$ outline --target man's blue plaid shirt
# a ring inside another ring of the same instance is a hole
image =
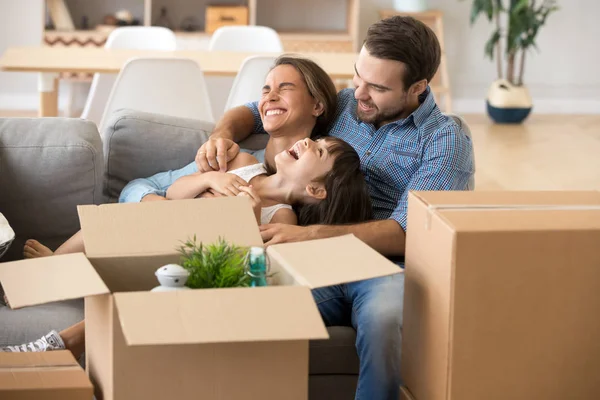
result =
[[[373,125],[360,121],[356,114],[357,101],[354,97],[354,89],[344,89],[338,93],[338,105],[334,122],[330,130],[329,135],[341,138],[353,146],[360,156],[362,170],[365,175],[371,194],[375,219],[395,219],[406,232],[407,210],[407,197],[410,190],[467,190],[469,181],[474,173],[474,161],[472,157],[472,142],[453,118],[442,114],[436,104],[430,88],[421,96],[421,106],[407,118],[387,124],[377,129]],[[263,132],[257,102],[246,104],[253,111],[255,122],[255,132]]]

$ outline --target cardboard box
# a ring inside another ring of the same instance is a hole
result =
[[[92,206],[78,207],[87,256],[76,254],[0,264],[0,279],[13,308],[66,299],[85,297],[87,365],[99,399],[195,399],[201,394],[203,399],[306,399],[308,395],[308,347],[310,339],[327,339],[328,335],[311,293],[312,288],[401,273],[399,268],[352,235],[329,239],[271,246],[266,251],[275,273],[271,286],[260,288],[209,289],[171,292],[148,292],[158,284],[154,273],[160,266],[181,260],[177,250],[182,243],[195,235],[202,243],[212,243],[220,237],[241,246],[263,246],[250,201],[246,197]]]
[[[521,400],[598,399],[600,389],[600,192],[414,192],[409,195],[406,255],[402,364],[403,381],[416,400],[485,400],[502,399]]]
[[[248,25],[249,17],[249,11],[247,6],[215,6],[206,6],[205,25],[205,32],[211,34],[215,32],[218,28],[226,26],[239,26]]]
[[[93,400],[93,387],[85,372],[77,362],[69,351],[54,351],[39,353],[6,353],[0,352],[0,399],[21,400],[41,399],[48,400]]]

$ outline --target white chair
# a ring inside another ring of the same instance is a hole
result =
[[[176,50],[176,37],[173,31],[163,27],[155,27],[136,26],[132,27],[120,27],[111,32],[108,37],[104,47],[107,49],[124,49],[145,50],[172,51]],[[95,74],[93,78],[88,96],[82,113],[81,118],[93,121],[98,126],[100,126],[101,119],[112,88],[116,79],[116,74]]]
[[[456,114],[450,113],[446,113],[447,116],[452,117],[471,141],[472,149],[471,156],[472,156],[474,172],[476,167],[475,160],[474,145],[470,128],[465,120],[460,116]],[[468,186],[468,190],[475,190],[475,180],[473,175],[469,181]]]
[[[250,56],[244,60],[233,82],[224,110],[226,111],[234,107],[258,100],[261,95],[262,88],[264,84],[266,76],[275,63],[276,56]]]
[[[214,51],[260,52],[274,52],[279,53],[283,51],[283,45],[277,32],[273,28],[262,26],[225,26],[217,29],[211,37],[209,44],[209,50]]]
[[[133,58],[128,61],[121,70],[114,85],[105,108],[100,127],[100,132],[104,133],[104,126],[107,120],[116,110],[126,108],[145,112],[162,114],[171,116],[197,119],[210,122],[214,122],[211,105],[208,95],[204,74],[198,63],[190,59],[180,58]]]

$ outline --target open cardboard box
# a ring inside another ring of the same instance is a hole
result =
[[[206,289],[170,292],[148,292],[159,284],[154,273],[161,265],[180,261],[179,246],[195,235],[198,241],[213,243],[220,237],[239,246],[262,246],[262,239],[248,198],[221,198],[143,203],[79,206],[78,211],[87,255],[81,253],[0,264],[0,281],[12,306],[16,308],[61,300],[85,297],[86,364],[98,399],[194,399],[201,395],[202,399],[306,399],[308,395],[308,340],[329,338],[310,289],[400,273],[401,269],[352,235],[328,239],[270,246],[266,251],[274,274],[269,287],[252,288]]]
[[[564,192],[412,192],[409,197],[405,271],[405,294],[403,328],[402,372],[405,389],[404,398],[420,400],[491,400],[498,399],[525,400],[599,399],[600,392],[600,191]]]
[[[93,400],[93,387],[85,372],[77,362],[69,350],[35,353],[24,352],[20,353],[0,352],[0,399],[7,400],[29,400],[33,399],[54,400]]]

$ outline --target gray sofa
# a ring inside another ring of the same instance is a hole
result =
[[[99,204],[116,201],[120,192],[126,183],[136,178],[149,176],[157,172],[179,168],[192,161],[199,146],[206,140],[212,129],[212,125],[199,121],[144,113],[128,110],[121,110],[114,114],[101,136],[93,123],[77,119],[53,118],[22,118],[0,119],[0,209],[14,229],[16,236],[12,246],[0,262],[19,259],[24,242],[29,238],[37,239],[54,249],[79,229],[76,205],[81,204]],[[353,399],[358,375],[358,360],[354,344],[356,337],[353,328],[332,326],[329,330],[331,339],[326,341],[313,341],[310,346],[309,389],[311,400]],[[79,300],[62,302],[16,310],[9,309],[0,301],[0,346],[34,340],[52,329],[60,330],[83,319],[83,301]],[[266,138],[259,134],[240,144],[243,148],[258,149],[264,146]]]

